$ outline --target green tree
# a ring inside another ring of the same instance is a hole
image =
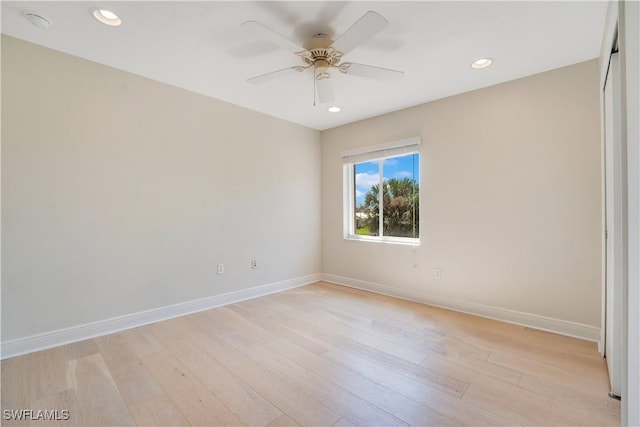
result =
[[[391,178],[383,182],[383,219],[384,235],[389,236],[418,238],[419,234],[419,184],[410,178]],[[359,212],[365,212],[367,217],[362,223],[363,228],[368,228],[372,235],[379,235],[379,217],[380,213],[379,200],[380,186],[376,183],[365,196],[363,205],[359,207]]]

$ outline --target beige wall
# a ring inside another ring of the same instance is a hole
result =
[[[101,65],[3,36],[2,43],[2,337],[3,341],[254,286],[320,273],[320,133],[300,126]],[[219,262],[226,263],[226,274],[218,277],[215,266]],[[250,257],[258,258],[259,269],[250,269]]]
[[[399,290],[401,294],[423,295],[427,298],[446,298],[491,306],[600,327],[601,238],[600,149],[598,63],[594,60],[418,106],[323,132],[322,167],[323,273],[384,285]],[[342,238],[342,174],[341,153],[346,150],[416,136],[421,136],[421,245],[416,247],[349,241]],[[442,268],[443,279],[434,280],[433,268]]]

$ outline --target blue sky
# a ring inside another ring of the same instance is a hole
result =
[[[364,197],[374,184],[378,184],[380,179],[379,162],[375,161],[372,162],[355,164],[355,177],[356,205],[359,206],[364,202]],[[399,157],[391,158],[384,160],[383,169],[385,179],[394,178],[405,178],[403,177],[413,178],[419,181],[418,164],[418,154],[412,154]]]

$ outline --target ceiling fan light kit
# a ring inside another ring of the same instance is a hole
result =
[[[325,34],[317,34],[302,47],[287,38],[263,25],[254,21],[248,21],[242,25],[254,33],[262,36],[278,46],[295,54],[302,60],[303,64],[278,70],[247,79],[248,83],[259,84],[297,72],[303,72],[308,69],[314,69],[314,106],[317,98],[320,103],[327,103],[334,100],[332,86],[330,80],[333,67],[343,73],[374,79],[386,81],[402,76],[404,72],[369,65],[346,62],[341,62],[344,55],[373,37],[388,25],[388,21],[375,11],[368,11],[335,41]]]

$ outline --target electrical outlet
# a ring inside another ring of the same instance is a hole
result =
[[[254,257],[251,261],[251,265],[252,269],[256,269],[258,268],[258,264],[256,259]]]
[[[442,269],[440,268],[435,268],[434,271],[434,277],[437,279],[441,279],[442,277]]]
[[[225,271],[224,264],[220,263],[218,264],[217,265],[217,274],[220,275],[224,274]]]

